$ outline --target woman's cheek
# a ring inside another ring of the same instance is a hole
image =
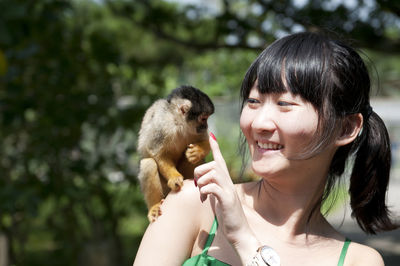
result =
[[[243,134],[247,137],[249,136],[250,127],[251,123],[249,118],[245,111],[243,111],[240,117],[240,128]]]
[[[312,141],[314,139],[316,131],[316,126],[307,123],[303,124],[298,123],[302,120],[297,120],[297,122],[293,121],[293,123],[288,123],[285,128],[281,128],[282,132],[284,132],[285,146],[287,148],[287,152],[291,153],[295,153],[303,151]]]

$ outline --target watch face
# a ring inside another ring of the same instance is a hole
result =
[[[274,266],[279,266],[280,264],[280,258],[278,254],[271,248],[267,246],[265,246],[260,250],[261,256],[262,258],[267,265]]]

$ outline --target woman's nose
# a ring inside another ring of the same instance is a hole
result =
[[[258,132],[269,131],[274,131],[276,128],[273,109],[272,111],[271,108],[263,107],[256,114],[252,123],[252,128]]]

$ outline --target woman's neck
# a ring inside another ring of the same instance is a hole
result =
[[[260,181],[251,185],[247,193],[246,202],[260,216],[271,224],[287,233],[287,237],[295,237],[301,234],[306,233],[317,234],[320,229],[321,225],[327,223],[320,212],[320,206],[319,202],[322,196],[325,181],[316,182],[306,185],[300,185],[296,184],[291,187],[287,185],[280,185],[270,182],[266,179],[261,179]]]

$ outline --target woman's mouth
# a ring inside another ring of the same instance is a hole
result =
[[[273,150],[279,150],[284,148],[284,146],[279,144],[273,143],[264,143],[256,142],[258,147],[262,149]]]

